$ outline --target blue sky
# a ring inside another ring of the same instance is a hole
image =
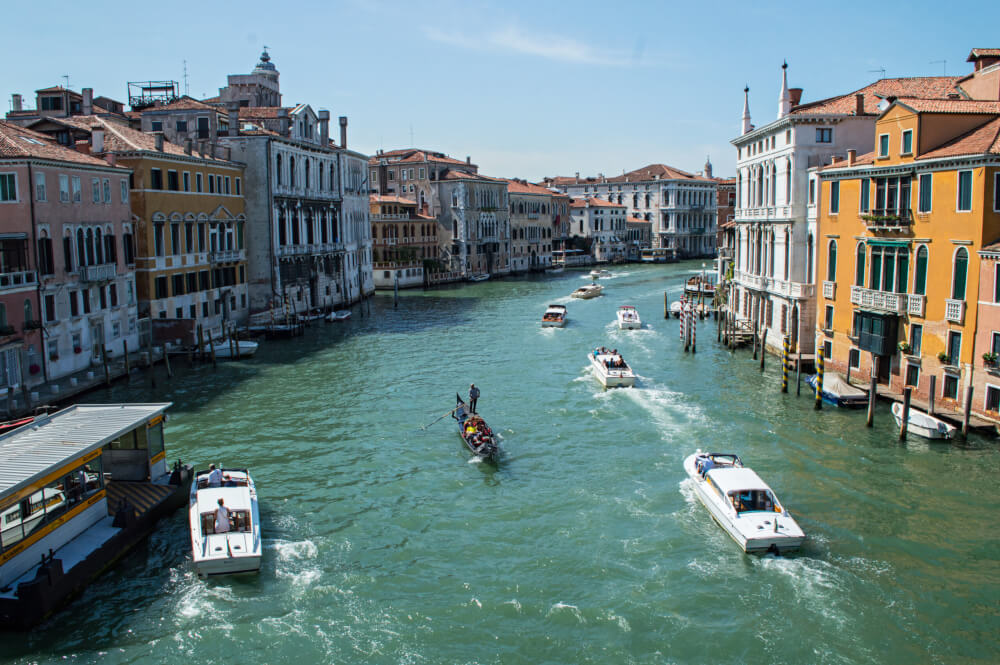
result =
[[[53,1],[42,10],[24,2],[6,7],[7,26],[7,66],[0,87],[6,112],[12,92],[22,93],[33,107],[33,90],[63,83],[68,74],[71,88],[94,87],[95,93],[125,101],[127,80],[181,79],[186,59],[191,96],[214,96],[230,73],[249,73],[266,43],[279,70],[285,104],[305,102],[349,118],[350,147],[366,152],[417,145],[462,158],[469,154],[485,174],[536,180],[546,175],[615,174],[657,161],[696,172],[710,153],[717,175],[733,175],[736,153],[728,141],[738,133],[744,84],[750,85],[753,122],[759,126],[775,117],[782,59],[788,60],[790,85],[804,88],[804,102],[849,92],[879,78],[883,67],[889,77],[969,73],[971,64],[964,61],[972,47],[1000,47],[1000,2],[968,3],[956,12],[934,2],[769,3],[765,2],[544,2],[428,1],[256,2],[159,5],[155,14],[106,0],[91,0],[85,4]]]

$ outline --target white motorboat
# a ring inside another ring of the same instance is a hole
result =
[[[542,317],[541,327],[564,327],[566,323],[567,307],[560,305],[549,305]]]
[[[326,321],[331,322],[338,322],[348,320],[351,316],[351,310],[337,310],[330,313],[326,316]]]
[[[641,320],[636,308],[630,305],[624,305],[619,307],[616,314],[619,328],[623,330],[632,330],[641,328]]]
[[[712,516],[746,552],[784,552],[799,548],[805,539],[804,533],[778,500],[769,486],[751,469],[744,467],[739,457],[732,454],[704,453],[700,450],[684,459],[684,470],[694,483],[696,494]]]
[[[683,307],[682,301],[673,301],[670,305],[670,314],[675,318],[679,318]]]
[[[209,485],[209,471],[199,471],[191,485],[189,520],[194,565],[199,575],[204,576],[258,571],[261,565],[262,545],[258,501],[254,484],[247,469],[222,469],[223,479],[221,486]],[[228,530],[220,532],[218,514],[220,498],[228,513]]]
[[[612,273],[610,271],[603,269],[595,269],[590,272],[590,277],[593,279],[597,279],[603,277],[611,277]]]
[[[471,275],[468,279],[471,282],[481,282],[486,281],[490,279],[490,275],[488,274],[482,273],[480,274]]]
[[[236,348],[238,345],[238,357],[242,359],[251,357],[257,352],[259,345],[257,342],[246,340],[233,340],[231,345],[229,340],[215,340],[214,342],[216,359],[223,360],[236,359]]]
[[[929,414],[915,409],[911,406],[909,410],[907,432],[930,439],[951,439],[956,432],[957,428]],[[896,402],[890,407],[898,428],[901,426],[903,406],[901,402]]]
[[[551,274],[561,274],[564,270],[564,266],[560,265],[550,267],[545,270],[546,273]]]
[[[589,299],[597,297],[601,295],[603,287],[594,283],[595,284],[586,285],[578,288],[570,295],[575,298],[585,299]]]
[[[603,347],[599,347],[590,353],[590,361],[598,379],[605,388],[622,387],[629,387],[634,386],[635,376],[632,370],[623,359],[621,354]]]
[[[862,408],[868,404],[868,393],[851,385],[836,374],[826,373],[824,376],[821,397],[823,401],[839,407],[848,408]],[[818,380],[817,375],[812,375],[807,380],[808,384],[815,392]]]

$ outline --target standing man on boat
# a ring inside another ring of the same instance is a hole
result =
[[[472,413],[476,413],[477,403],[478,399],[480,395],[480,391],[474,384],[470,384],[469,398],[470,400],[470,409]]]

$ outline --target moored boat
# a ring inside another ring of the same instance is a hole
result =
[[[499,449],[494,434],[481,416],[471,412],[468,406],[461,397],[456,394],[457,406],[452,415],[458,423],[459,436],[472,453],[484,461],[496,462],[499,455]]]
[[[955,435],[957,428],[932,415],[915,409],[911,406],[908,415],[907,432],[930,439],[950,439]],[[897,427],[901,427],[903,406],[901,402],[894,402],[891,408]]]
[[[635,374],[617,350],[610,350],[603,347],[599,347],[589,354],[589,358],[598,379],[605,388],[622,387],[630,387],[635,385]]]
[[[246,340],[232,340],[232,347],[229,340],[220,340],[214,341],[215,355],[216,359],[221,360],[226,360],[240,358],[251,358],[257,351],[259,346],[258,342]]]
[[[326,316],[326,321],[331,322],[338,322],[345,321],[350,318],[352,314],[350,310],[337,310],[330,313]]]
[[[772,552],[781,553],[799,548],[806,537],[804,533],[778,500],[771,488],[752,470],[744,467],[738,455],[721,453],[704,453],[699,450],[684,460],[683,467],[694,485],[696,495],[714,518],[745,552]]]
[[[821,399],[826,402],[839,407],[850,408],[860,408],[866,406],[868,402],[868,393],[853,386],[835,374],[825,374],[821,394]],[[813,389],[814,395],[817,387],[817,375],[812,375],[807,380],[808,385]]]
[[[575,290],[571,295],[573,298],[588,299],[600,296],[603,289],[603,287],[597,284],[589,284],[581,287]]]
[[[637,309],[633,306],[629,305],[623,305],[618,308],[616,315],[619,328],[623,330],[629,330],[640,329],[642,325]]]
[[[670,314],[675,318],[679,318],[683,307],[682,301],[673,301],[670,305]]]
[[[701,274],[690,277],[685,284],[685,294],[690,298],[702,297],[707,300],[711,300],[714,296],[716,286],[714,280],[714,276],[710,274]]]
[[[189,507],[189,522],[194,566],[200,576],[254,572],[260,570],[262,547],[258,501],[254,483],[247,469],[222,469],[214,471],[198,471],[191,487]],[[226,512],[220,515],[223,506]],[[218,477],[210,478],[214,472]]]
[[[564,327],[566,323],[567,309],[565,306],[553,304],[548,306],[542,318],[542,327]]]
[[[486,281],[490,279],[490,275],[485,273],[478,274],[472,275],[468,277],[468,281],[473,282],[481,282]]]
[[[545,272],[549,274],[559,274],[564,272],[564,265],[556,265],[546,269]]]

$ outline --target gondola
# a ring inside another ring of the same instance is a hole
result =
[[[458,424],[459,435],[469,450],[482,460],[496,463],[499,456],[499,450],[495,436],[481,416],[470,412],[468,406],[460,396],[456,393],[457,405],[452,414]],[[469,427],[475,428],[473,432],[466,433]]]

